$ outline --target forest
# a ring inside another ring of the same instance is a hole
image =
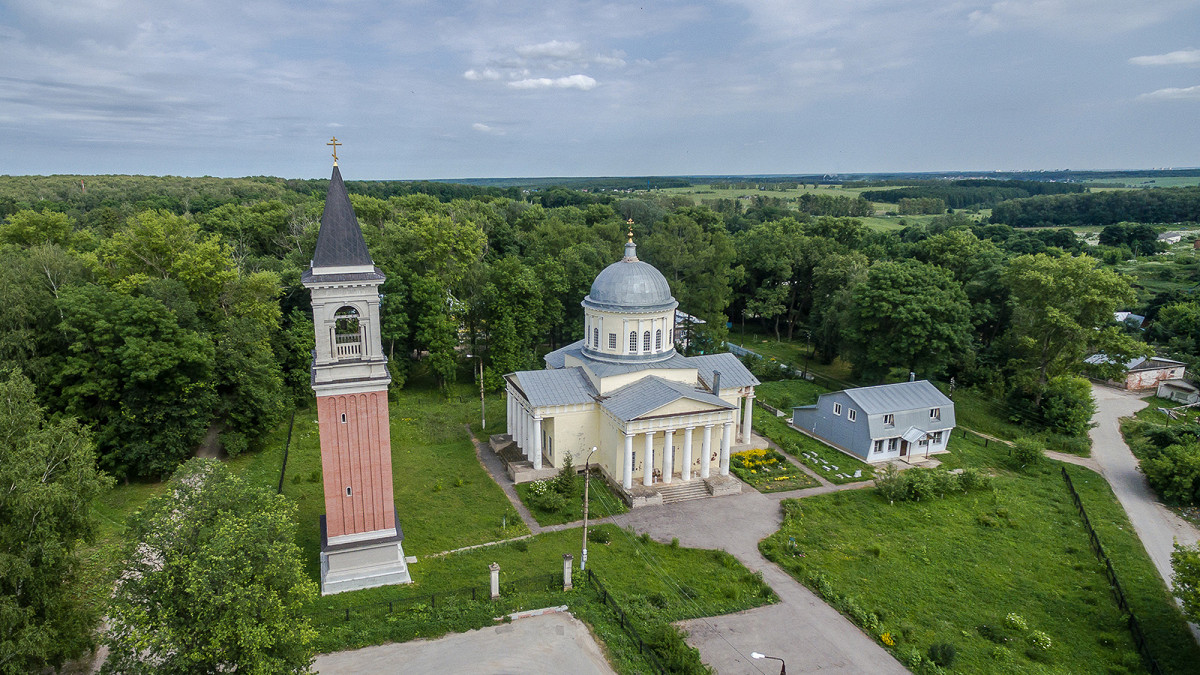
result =
[[[871,230],[854,218],[812,214],[854,208],[859,200],[824,196],[789,202],[765,196],[703,205],[653,192],[606,196],[557,186],[531,189],[394,181],[349,181],[348,189],[374,259],[383,272],[383,336],[396,389],[412,378],[444,384],[470,376],[465,353],[484,355],[484,387],[497,390],[503,373],[539,366],[539,355],[580,337],[583,298],[597,272],[618,258],[631,218],[640,257],[664,272],[682,309],[707,323],[690,328],[694,351],[723,351],[727,321],[751,322],[780,339],[808,338],[821,361],[845,360],[862,382],[880,382],[912,372],[977,388],[1025,417],[1032,431],[1079,438],[1092,412],[1080,360],[1099,350],[1121,360],[1157,349],[1112,320],[1113,310],[1152,307],[1165,318],[1151,334],[1163,352],[1194,362],[1200,337],[1187,322],[1192,297],[1138,298],[1129,280],[1098,261],[1126,253],[1146,232],[1109,227],[1097,246],[1087,245],[1069,229],[1021,230],[952,213],[894,231]],[[0,178],[0,361],[30,378],[45,409],[91,429],[102,469],[121,479],[165,477],[200,444],[236,455],[252,447],[310,392],[308,370],[313,337],[307,294],[298,281],[314,245],[327,181],[259,177],[239,179],[109,176]]]

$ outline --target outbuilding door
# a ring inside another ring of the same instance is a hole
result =
[[[907,456],[908,452],[909,445],[908,441],[901,439],[899,456],[903,457]]]

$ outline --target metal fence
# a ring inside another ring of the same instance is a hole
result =
[[[1089,537],[1091,548],[1103,566],[1113,594],[1121,611],[1128,616],[1127,624],[1136,645],[1151,675],[1162,675],[1163,672],[1150,650],[1139,622],[1128,603],[1125,594],[1111,562],[1104,550],[1095,530],[1091,524],[1081,499],[1074,487],[1065,465],[1061,471],[1071,496],[1077,508]]]
[[[593,571],[590,567],[586,572],[588,582],[598,593],[602,602],[612,609],[616,615],[621,628],[628,634],[638,648],[639,652],[645,656],[647,660],[658,673],[670,673],[652,647],[645,642],[636,628],[630,621],[624,610],[605,588]]]

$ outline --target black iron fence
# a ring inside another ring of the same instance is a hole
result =
[[[1077,508],[1089,537],[1090,545],[1097,558],[1103,565],[1105,573],[1119,608],[1128,618],[1127,624],[1136,645],[1151,675],[1162,675],[1163,672],[1150,650],[1139,622],[1128,603],[1123,588],[1090,520],[1065,466],[1060,469],[1071,496]]]
[[[621,627],[631,638],[641,653],[658,673],[668,673],[668,670],[652,647],[643,640],[637,629],[630,621],[625,611],[605,588],[600,580],[590,568],[586,570],[587,581],[597,592],[602,602],[614,611]]]

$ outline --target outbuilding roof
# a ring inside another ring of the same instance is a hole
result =
[[[843,390],[845,394],[867,414],[883,414],[925,408],[931,408],[952,405],[952,401],[927,380],[914,381]]]
[[[655,376],[649,376],[620,388],[601,401],[602,406],[621,421],[627,422],[682,398],[689,399],[718,408],[733,409],[735,406],[710,393],[699,390],[682,383],[674,382]]]

